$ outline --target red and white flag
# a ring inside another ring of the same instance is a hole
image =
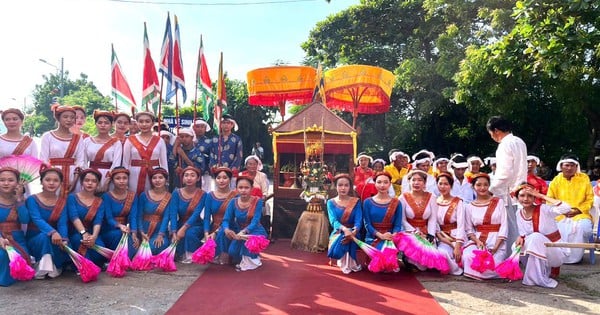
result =
[[[116,101],[115,106],[115,110],[118,110],[118,102],[121,102],[125,106],[130,106],[133,113],[135,110],[136,104],[132,93],[128,83],[122,71],[121,67],[114,49],[114,47],[111,43],[112,55],[111,59],[112,67],[111,81],[112,89],[112,94]]]
[[[143,80],[142,99],[142,103],[145,104],[145,109],[152,108],[153,112],[157,114],[160,97],[160,90],[159,86],[157,73],[154,62],[152,58],[149,46],[149,42],[147,32],[146,23],[144,23],[144,59]]]

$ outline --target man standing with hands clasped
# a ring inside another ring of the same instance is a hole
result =
[[[496,151],[496,172],[490,183],[489,191],[498,197],[502,198],[507,206],[507,213],[509,226],[507,246],[512,246],[518,235],[516,219],[516,204],[510,197],[510,190],[519,185],[527,180],[527,147],[523,140],[513,135],[511,123],[503,117],[497,116],[493,116],[487,122],[486,127],[492,139],[499,144]]]

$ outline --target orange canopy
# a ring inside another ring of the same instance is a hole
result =
[[[315,83],[316,70],[314,68],[305,66],[277,66],[273,67],[261,68],[252,70],[247,73],[247,81],[249,96],[249,104],[253,105],[280,106],[282,102],[289,102],[297,104],[306,104],[311,102]]]
[[[326,105],[330,108],[349,112],[353,112],[354,118],[358,114],[378,114],[388,112],[390,105],[390,97],[395,78],[392,72],[386,70],[378,67],[363,65],[348,65],[329,70],[324,74],[325,80]]]

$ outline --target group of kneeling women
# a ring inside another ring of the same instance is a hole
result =
[[[327,201],[328,216],[333,230],[330,241],[339,233],[348,240],[341,248],[343,256],[338,252],[335,257],[343,257],[336,262],[344,273],[362,270],[361,262],[357,261],[358,244],[349,240],[355,237],[360,238],[363,230],[365,242],[381,249],[385,240],[392,241],[397,232],[417,233],[437,245],[447,258],[451,275],[463,275],[476,279],[489,279],[499,277],[493,270],[478,272],[471,267],[474,257],[473,251],[477,249],[490,250],[496,266],[505,260],[511,251],[519,247],[522,255],[521,262],[525,265],[523,284],[547,287],[557,287],[557,282],[553,278],[557,276],[564,257],[563,248],[547,247],[543,243],[561,240],[555,220],[556,215],[570,212],[571,206],[563,202],[548,197],[538,192],[531,186],[525,183],[514,189],[513,193],[519,204],[516,216],[519,236],[513,244],[507,244],[509,224],[505,202],[489,192],[490,176],[482,172],[473,177],[471,183],[476,194],[475,200],[468,204],[451,194],[454,177],[451,173],[442,172],[435,179],[440,193],[439,198],[425,190],[428,174],[420,170],[412,170],[407,175],[411,189],[396,199],[388,194],[392,176],[385,171],[376,173],[373,178],[378,193],[362,202],[352,195],[352,178],[346,174],[337,175],[334,180],[337,196]],[[427,268],[407,258],[406,267],[423,270]]]
[[[249,252],[243,244],[246,235],[268,235],[260,223],[263,205],[263,199],[251,195],[254,179],[243,176],[237,177],[236,190],[231,190],[232,171],[228,168],[218,168],[214,171],[215,189],[206,193],[200,189],[198,183],[201,179],[201,171],[193,167],[187,167],[181,172],[183,187],[169,193],[167,189],[168,173],[164,168],[155,168],[150,171],[151,188],[138,195],[129,190],[129,169],[117,166],[108,173],[113,188],[99,197],[95,195],[102,176],[96,169],[83,169],[78,176],[82,191],[65,195],[57,193],[64,179],[61,169],[55,168],[45,168],[40,171],[42,189],[40,193],[24,198],[19,172],[12,168],[0,168],[0,247],[12,246],[29,262],[35,266],[35,279],[57,278],[71,262],[62,247],[66,244],[102,268],[108,261],[92,249],[95,244],[114,250],[124,233],[129,233],[129,253],[132,257],[143,240],[148,241],[153,254],[158,254],[173,242],[177,242],[176,260],[185,263],[191,262],[192,253],[202,245],[202,240],[213,238],[217,245],[214,263],[222,264],[233,263],[239,271],[250,270],[261,266],[260,256]],[[9,258],[6,251],[0,249],[0,286],[8,286],[15,282],[9,272]]]

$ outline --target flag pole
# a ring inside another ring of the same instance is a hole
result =
[[[180,124],[179,119],[179,114],[178,95],[178,88],[176,85],[175,94],[175,110],[176,128],[176,134],[178,137],[179,133]]]
[[[194,98],[194,106],[193,121],[192,123],[193,125],[197,117],[197,106],[198,96],[197,98],[199,84],[200,82],[200,78],[201,56],[200,56],[202,44],[200,44],[200,48],[199,47],[198,56],[198,61],[196,75],[195,89]],[[200,37],[200,43],[202,42],[202,34]]]

